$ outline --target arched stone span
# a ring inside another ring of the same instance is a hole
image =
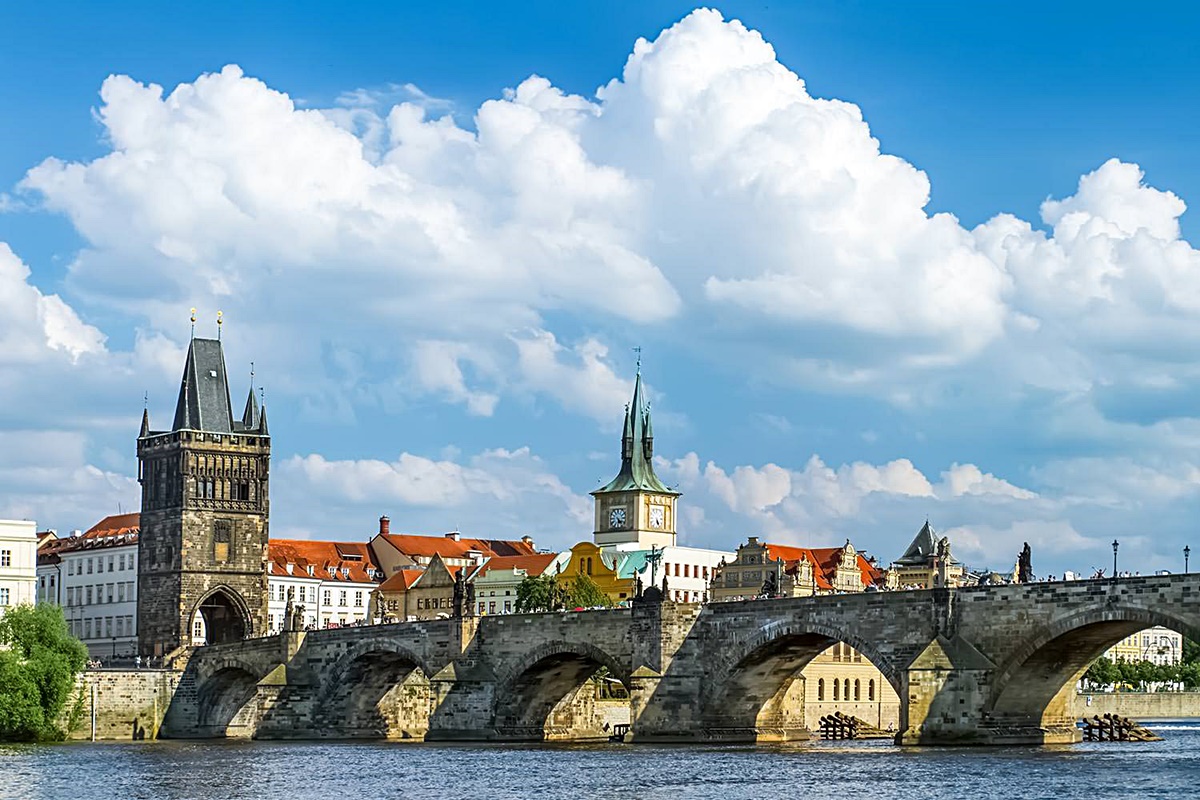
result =
[[[1053,621],[1037,630],[1022,643],[996,670],[991,701],[984,709],[996,724],[1056,728],[1073,726],[1072,702],[1076,684],[1093,661],[1124,638],[1147,628],[1157,626],[1167,627],[1193,639],[1200,635],[1200,628],[1167,613],[1131,606],[1105,605]]]
[[[253,633],[251,616],[247,604],[237,592],[227,585],[220,585],[207,592],[194,606],[189,617],[189,635],[194,645],[215,645],[244,640]],[[197,626],[198,619],[201,624]]]
[[[254,735],[258,716],[256,704],[258,682],[262,679],[253,666],[234,659],[224,659],[207,667],[205,678],[198,677],[197,700],[199,712],[198,726],[203,736],[215,738],[250,738]]]
[[[762,627],[753,635],[733,644],[709,671],[702,695],[701,716],[709,739],[746,741],[775,741],[806,738],[810,735],[805,722],[803,683],[797,680],[801,671],[818,655],[840,641],[852,647],[878,668],[886,680],[900,693],[895,667],[874,645],[851,632],[819,624],[782,621]]]
[[[544,644],[522,655],[497,681],[494,709],[495,730],[498,737],[507,740],[536,741],[555,739],[602,738],[608,734],[597,711],[595,694],[589,680],[602,668],[606,668],[611,676],[628,686],[629,667],[600,648],[588,643],[552,641]]]
[[[355,644],[332,665],[324,682],[317,708],[318,727],[324,737],[423,740],[428,730],[431,710],[431,695],[428,670],[417,655],[407,648],[394,642],[372,641]]]

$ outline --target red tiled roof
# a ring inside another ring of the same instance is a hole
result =
[[[410,557],[431,557],[438,554],[445,558],[467,559],[469,553],[473,551],[489,556],[512,556],[535,555],[536,551],[530,542],[519,540],[505,540],[462,538],[457,540],[444,536],[432,536],[383,533],[378,536],[388,542],[400,552]]]
[[[113,536],[128,533],[137,533],[140,526],[140,513],[128,513],[127,514],[111,515],[103,519],[82,535],[85,538],[91,538],[107,536]]]
[[[785,571],[792,572],[796,569],[797,564],[802,557],[814,565],[814,579],[818,589],[829,590],[833,588],[832,579],[840,562],[843,548],[839,547],[829,548],[807,548],[770,544],[766,544],[768,557],[785,561]],[[882,572],[867,561],[860,551],[856,557],[864,586],[876,584],[882,579]]]
[[[400,592],[407,591],[424,573],[423,569],[400,569],[380,584],[378,588],[382,592]]]
[[[496,556],[491,558],[481,566],[473,577],[478,577],[486,574],[492,570],[501,570],[518,569],[525,570],[529,576],[534,577],[542,575],[558,556],[554,553],[517,556]]]
[[[270,539],[268,545],[268,559],[272,566],[272,575],[287,576],[287,564],[293,564],[292,577],[308,577],[308,566],[313,566],[313,577],[318,579],[362,583],[373,583],[377,581],[368,570],[378,571],[367,543],[353,543],[312,540]],[[333,575],[329,571],[330,566],[334,568]],[[348,569],[348,575],[343,573],[343,569]]]

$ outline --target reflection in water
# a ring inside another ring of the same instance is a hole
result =
[[[1183,798],[1195,796],[1200,766],[1200,721],[1151,724],[1167,740],[1159,743],[1099,744],[1036,748],[900,749],[885,742],[819,743],[773,747],[507,746],[453,746],[397,743],[158,742],[96,745],[0,746],[0,798],[144,798],[148,800],[213,800],[228,798],[438,798],[594,798],[604,800],[639,798],[790,798],[850,794],[871,800],[966,797],[972,800],[1139,798]]]

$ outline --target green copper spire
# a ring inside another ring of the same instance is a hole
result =
[[[636,490],[640,490],[678,496],[678,492],[669,489],[655,474],[653,466],[653,435],[650,411],[644,399],[639,368],[636,378],[632,401],[626,408],[622,441],[622,462],[619,474],[609,483],[591,494]]]

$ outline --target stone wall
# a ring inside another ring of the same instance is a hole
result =
[[[1076,717],[1081,717],[1114,713],[1140,721],[1154,719],[1200,718],[1200,692],[1177,692],[1145,693],[1123,692],[1119,693],[1096,693],[1076,695],[1073,706]]]
[[[83,698],[82,711],[73,730],[68,733],[71,740],[91,740],[93,733],[92,721],[94,712],[96,740],[133,740],[135,729],[145,731],[144,739],[154,738],[179,683],[181,672],[145,669],[140,670],[91,670],[81,673],[77,680],[77,688],[64,713],[64,723],[69,716],[79,691]]]

